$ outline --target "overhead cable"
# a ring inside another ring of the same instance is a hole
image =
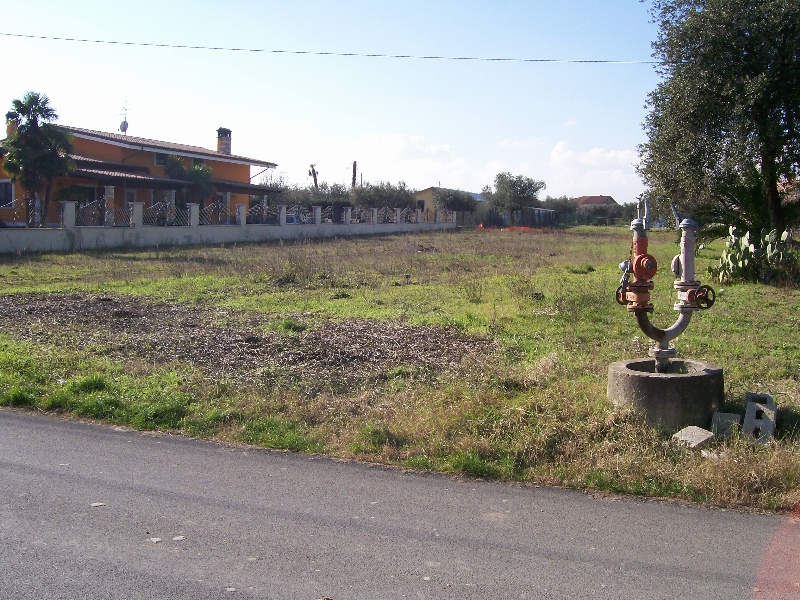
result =
[[[48,36],[0,32],[0,36],[43,40],[144,47],[215,51],[299,55],[374,58],[428,60],[455,61],[542,63],[608,64],[656,64],[660,61],[648,60],[607,60],[573,59],[530,58],[494,57],[419,55],[341,52],[273,49],[244,48],[192,45],[187,45],[94,39]]]

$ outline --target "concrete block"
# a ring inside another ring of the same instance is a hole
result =
[[[768,393],[764,393],[746,392],[746,402],[752,402],[774,406],[777,406],[772,395]]]
[[[744,439],[764,445],[768,444],[773,438],[775,433],[777,409],[774,404],[764,404],[756,402],[748,402],[742,430],[742,435]]]
[[[742,415],[735,413],[727,413],[715,412],[712,418],[712,431],[717,439],[729,439],[737,435],[740,429]]]
[[[714,434],[712,432],[696,426],[688,426],[678,432],[672,436],[672,439],[678,443],[692,449],[700,448],[710,442],[714,438]]]

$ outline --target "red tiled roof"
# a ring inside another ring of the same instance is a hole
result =
[[[72,177],[82,177],[90,179],[97,180],[102,184],[111,185],[122,185],[141,186],[142,188],[163,189],[180,189],[185,186],[187,182],[163,177],[127,172],[90,169],[82,169],[80,168],[72,173]]]
[[[599,195],[597,196],[582,196],[574,199],[575,203],[579,206],[592,205],[602,205],[619,204],[610,196]]]
[[[64,129],[76,137],[99,140],[107,142],[118,146],[136,149],[146,149],[159,152],[170,153],[193,157],[206,158],[241,164],[246,164],[254,166],[273,167],[277,166],[275,163],[236,155],[232,155],[200,147],[148,139],[116,133],[111,133],[60,125]]]

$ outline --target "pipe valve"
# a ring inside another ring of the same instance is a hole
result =
[[[650,353],[656,360],[657,372],[666,371],[669,359],[675,355],[675,349],[670,347],[670,341],[678,337],[688,326],[693,311],[711,308],[715,301],[715,292],[711,287],[694,280],[695,274],[694,256],[695,248],[695,235],[699,225],[695,220],[683,217],[672,207],[678,226],[682,230],[680,254],[672,260],[671,269],[675,278],[673,286],[679,296],[673,308],[680,313],[677,321],[665,331],[652,325],[646,313],[653,312],[653,306],[650,302],[650,292],[654,286],[652,279],[657,274],[658,268],[656,259],[648,253],[649,202],[640,196],[638,209],[639,217],[631,222],[633,237],[630,259],[624,261],[619,265],[623,275],[616,293],[616,299],[619,304],[626,306],[628,311],[633,313],[641,330],[656,343]],[[634,281],[629,281],[632,273]]]

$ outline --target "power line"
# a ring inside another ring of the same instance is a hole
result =
[[[393,54],[333,52],[294,50],[244,48],[167,44],[124,41],[46,36],[0,32],[1,36],[43,40],[128,46],[213,51],[300,55],[346,57],[377,58],[428,60],[491,62],[551,63],[596,64],[657,64],[661,61],[647,60],[596,60],[574,59],[520,58],[497,57],[449,56]]]

